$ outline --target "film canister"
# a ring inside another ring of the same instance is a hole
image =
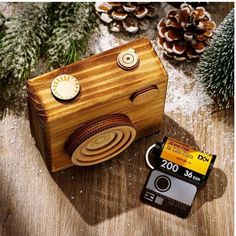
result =
[[[162,210],[176,215],[180,217],[185,218],[189,215],[193,202],[198,191],[206,182],[211,171],[216,157],[215,155],[207,154],[203,152],[196,150],[190,146],[171,138],[165,137],[162,142],[158,142],[148,148],[145,156],[148,166],[153,170],[151,171],[141,194],[141,198],[143,202]]]
[[[146,154],[146,160],[148,165],[153,169],[158,169],[169,174],[173,175],[186,181],[195,184],[199,187],[203,186],[206,182],[213,167],[214,162],[216,158],[216,155],[209,154],[197,150],[188,145],[169,137],[164,137],[163,142],[158,142],[149,148]]]

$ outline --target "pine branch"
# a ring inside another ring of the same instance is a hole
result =
[[[5,26],[4,28],[5,22],[5,18],[1,13],[0,11],[0,40],[3,36],[4,34],[4,30]]]
[[[5,21],[5,17],[3,16],[1,12],[0,13],[0,30],[4,25]]]
[[[92,30],[95,24],[95,17],[93,11],[93,3],[54,3],[53,6],[54,17],[52,19],[52,32],[51,36],[47,42],[47,55],[48,61],[51,67],[54,68],[69,64],[81,58],[86,49],[87,44]]]
[[[20,12],[14,17],[6,22],[7,29],[5,34],[0,43],[0,57],[1,65],[0,79],[11,78],[23,80],[29,76],[31,72],[33,72],[38,58],[40,54],[40,47],[42,46],[43,42],[47,36],[46,31],[47,24],[46,21],[47,14],[46,13],[47,9],[47,5],[32,4],[22,12]]]
[[[1,109],[0,113],[7,107],[12,106],[9,104],[17,101],[21,96],[17,94],[23,93],[22,88],[26,80],[34,70],[40,55],[41,48],[43,48],[43,43],[47,38],[47,29],[48,25],[47,20],[49,4],[28,4],[26,8],[22,11],[17,13],[14,17],[7,19],[5,24],[6,28],[4,35],[0,40],[0,81],[1,103]]]
[[[206,89],[214,100],[216,100],[220,108],[228,108],[233,101],[234,91],[234,8],[224,20],[218,28],[214,35],[213,39],[210,44],[206,50],[203,54],[201,59],[197,66],[196,71],[200,80],[205,86]]]

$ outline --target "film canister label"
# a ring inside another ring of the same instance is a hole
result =
[[[197,184],[201,185],[205,183],[207,179],[216,157],[215,155],[210,155],[194,149],[191,147],[183,143],[171,138],[166,138],[161,152],[160,154],[160,158],[158,158],[158,167],[162,169],[172,173],[172,174],[180,176],[189,182],[193,182]]]

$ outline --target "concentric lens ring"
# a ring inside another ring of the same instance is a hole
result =
[[[114,128],[114,130],[103,132],[102,132],[94,137],[91,138],[91,140],[87,140],[87,141],[81,150],[82,153],[86,156],[92,156],[97,155],[106,151],[112,148],[120,142],[123,137],[123,132],[120,130],[115,130]],[[113,138],[111,139],[103,140],[105,141],[96,146],[92,144],[95,143],[92,141],[101,139],[105,136],[109,135]],[[114,133],[114,137],[113,135]],[[92,149],[91,147],[92,145]]]
[[[136,133],[135,129],[127,116],[122,114],[113,114],[98,118],[87,123],[78,129],[70,136],[65,145],[65,148],[70,155],[74,164],[82,166],[93,165],[102,162],[111,158],[117,155],[128,147],[133,141],[135,139]]]

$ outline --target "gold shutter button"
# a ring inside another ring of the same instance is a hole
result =
[[[80,90],[80,85],[78,80],[74,77],[69,75],[64,74],[59,76],[58,76],[55,78],[53,80],[51,84],[51,91],[55,98],[60,99],[58,100],[68,101],[73,99],[79,94]]]
[[[134,49],[129,49],[124,51],[119,54],[118,53],[117,59],[117,63],[122,69],[127,70],[131,70],[137,67],[138,66],[140,61],[138,56]]]

